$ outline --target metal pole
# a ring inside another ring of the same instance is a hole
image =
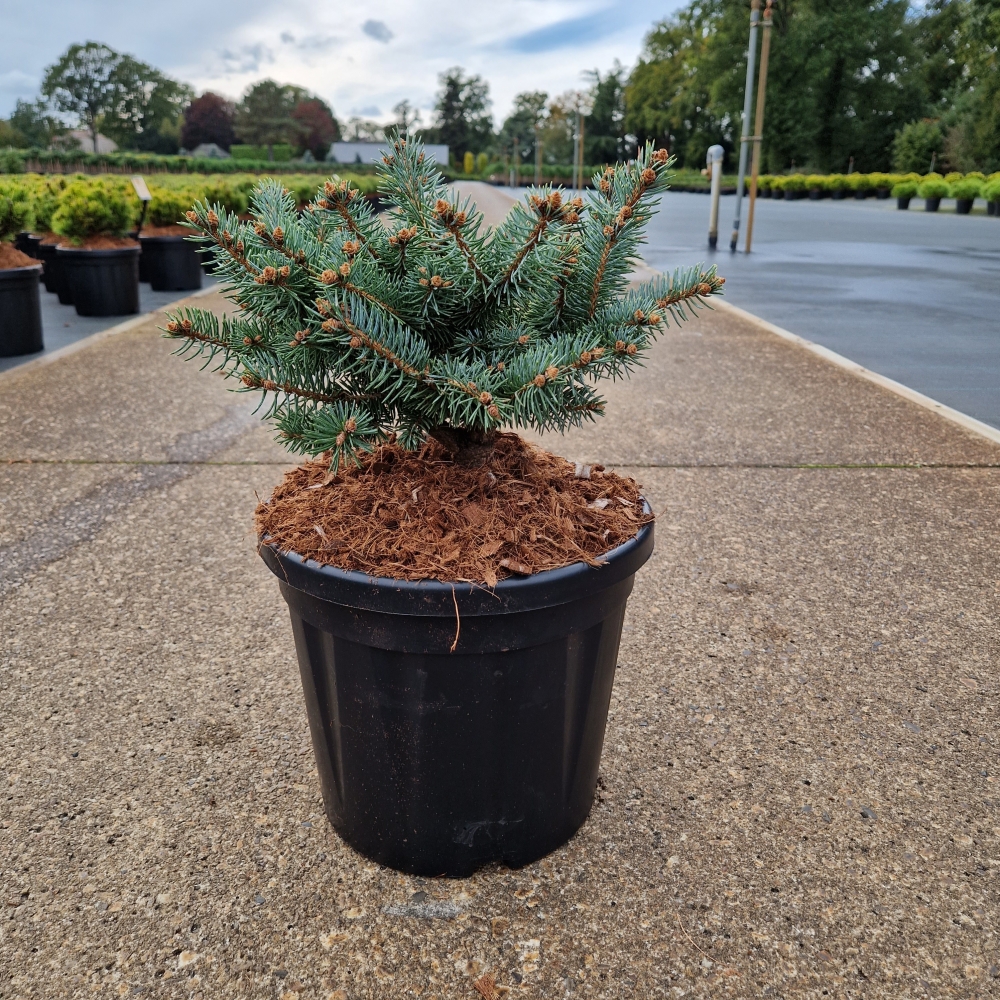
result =
[[[580,120],[580,113],[577,109],[576,114],[574,137],[574,149],[572,188],[576,191],[577,187],[579,144]]]
[[[710,219],[709,227],[708,244],[710,250],[715,251],[717,247],[719,202],[721,183],[722,162],[724,157],[724,148],[720,145],[714,145],[708,148],[706,159],[711,176]]]
[[[581,114],[580,119],[579,139],[580,149],[580,182],[578,190],[582,193],[584,185],[584,154],[585,146],[584,142],[585,124],[585,116]]]
[[[753,140],[753,150],[745,248],[746,254],[751,251],[754,216],[760,163],[762,152],[762,137],[771,33],[773,0],[767,0],[762,22],[762,39],[755,122]]]
[[[513,156],[515,173],[514,175],[515,179],[514,184],[515,188],[520,186],[520,170],[521,164],[519,150],[519,137],[515,136],[514,139],[514,152]]]
[[[540,186],[542,182],[542,157],[541,140],[538,129],[537,123],[534,130],[535,144],[535,185]]]
[[[751,6],[750,29],[747,59],[747,74],[746,78],[744,107],[742,115],[742,130],[738,173],[736,210],[730,248],[732,252],[736,251],[739,233],[740,217],[746,168],[747,146],[749,139],[750,121],[756,52],[756,43],[757,29],[760,16],[760,0],[752,0]]]

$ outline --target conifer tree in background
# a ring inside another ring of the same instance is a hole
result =
[[[179,353],[219,359],[226,374],[239,379],[245,389],[263,392],[283,442],[293,451],[312,455],[329,452],[332,470],[395,435],[403,447],[415,448],[431,435],[466,466],[487,462],[497,430],[505,426],[560,430],[601,414],[604,404],[591,382],[624,376],[641,362],[653,338],[673,319],[677,323],[723,286],[714,268],[691,267],[628,290],[629,275],[659,194],[667,187],[669,160],[665,151],[646,146],[635,160],[599,174],[586,204],[549,188],[533,189],[496,230],[488,230],[474,204],[458,201],[417,143],[396,137],[381,169],[381,197],[395,207],[388,228],[350,184],[331,178],[300,217],[290,194],[273,178],[260,183],[252,200],[252,221],[243,222],[217,205],[197,204],[187,217],[214,254],[218,274],[241,311],[222,320],[206,310],[182,309],[170,315],[166,335],[182,341]]]

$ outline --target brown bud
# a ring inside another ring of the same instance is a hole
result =
[[[656,325],[660,323],[662,318],[659,314],[654,312],[648,318],[649,324]]]
[[[563,216],[564,222],[568,224],[576,224],[579,220],[579,216],[577,212],[573,211],[567,213]]]
[[[180,328],[178,324],[173,321],[169,321],[166,325],[167,332],[173,333],[177,332]]]
[[[589,351],[584,351],[580,356],[579,360],[582,365],[586,365],[590,363],[592,359],[592,355]]]
[[[594,358],[597,359],[601,358],[605,352],[605,349],[602,347],[597,347],[591,352]]]
[[[253,224],[253,228],[257,235],[262,236],[266,232],[266,228],[262,222],[257,221]]]
[[[625,204],[620,210],[618,214],[620,219],[624,220],[628,220],[632,217],[633,211],[631,207]]]
[[[360,243],[356,241],[348,241],[344,243],[342,248],[344,253],[350,256],[356,255],[360,248]]]
[[[427,278],[421,278],[417,280],[419,280],[419,284],[426,287],[429,283]]]
[[[544,374],[537,374],[532,381],[534,385],[538,387],[542,387],[546,384],[546,379]]]
[[[345,421],[344,428],[348,433],[354,433],[357,429],[357,424],[354,418],[350,417]]]
[[[431,286],[435,288],[440,288],[444,283],[443,278],[439,275],[433,275],[430,281]]]
[[[325,284],[333,284],[337,282],[338,276],[336,272],[330,269],[325,269],[320,276],[320,281]]]
[[[552,380],[558,376],[559,372],[557,367],[553,366],[548,366],[545,371],[545,375],[547,379]]]
[[[253,342],[250,337],[244,337],[243,340],[244,345],[251,345]]]
[[[353,349],[361,348],[362,342],[357,336],[353,336],[350,341],[350,347]]]
[[[244,250],[244,243],[242,239],[237,242],[236,247],[237,251],[242,254]]]
[[[272,282],[277,276],[277,270],[268,264],[261,273],[261,278],[266,282]]]
[[[606,194],[610,192],[611,188],[610,182],[603,178],[600,182],[599,186],[602,193]]]
[[[489,392],[483,391],[478,397],[481,404],[486,405],[492,403],[493,397]]]
[[[626,353],[630,355],[635,355],[637,352],[637,348],[635,344],[629,344],[626,349]]]
[[[246,373],[241,376],[241,382],[248,387],[257,387],[259,383],[256,377],[248,373]]]
[[[264,380],[261,384],[262,388],[268,391],[278,391],[279,387],[273,380]]]
[[[344,431],[341,431],[336,438],[336,443],[338,447],[342,447],[346,440],[346,435]]]
[[[317,206],[322,209],[330,209],[330,203],[326,198],[322,198],[317,200]]]
[[[274,228],[273,233],[273,238],[276,243],[281,244],[283,241],[284,234],[282,228],[279,226]]]
[[[634,313],[634,317],[637,322],[642,323],[645,319],[645,314],[641,309],[637,309]]]
[[[465,224],[467,220],[467,215],[465,211],[460,211],[455,217],[456,224],[460,226]]]
[[[562,203],[562,197],[560,191],[553,191],[549,196],[548,200],[552,208],[559,208]]]
[[[656,178],[656,174],[654,170],[648,167],[642,171],[640,176],[643,183],[648,186],[655,182]]]
[[[334,332],[340,328],[340,323],[336,320],[331,318],[324,321],[321,325],[321,329],[326,332]]]
[[[197,214],[193,211],[189,211],[185,213],[186,218],[193,223],[198,223],[198,218]]]
[[[617,352],[621,352],[625,350],[626,346],[625,342],[619,339],[615,344],[615,349]]]
[[[529,343],[529,335],[523,334],[518,337],[518,343],[522,345]]]
[[[290,274],[290,265],[285,265],[280,268],[279,273],[282,278],[287,278]]]
[[[505,369],[505,365],[503,361],[497,363],[496,367],[499,372],[503,372]]]
[[[603,233],[606,237],[610,237],[614,232],[614,227],[610,225],[605,225],[603,228]]]
[[[442,216],[449,212],[450,206],[444,199],[438,199],[435,204],[435,208],[434,210],[437,215]]]
[[[340,275],[347,277],[351,271],[351,267],[349,263],[345,262],[340,265],[339,270]]]
[[[658,149],[653,153],[651,158],[653,162],[660,164],[666,163],[669,158],[669,154],[667,150],[663,149]]]
[[[698,294],[704,296],[712,294],[712,288],[710,284],[706,283],[702,283],[697,287]]]
[[[499,419],[500,415],[499,408],[495,404],[488,406],[487,411],[488,415],[494,420]]]
[[[217,227],[219,220],[217,215],[214,211],[210,209],[207,213],[206,218],[210,226],[213,228]]]
[[[185,332],[189,332],[193,329],[193,325],[189,319],[185,319],[181,321],[181,327]]]

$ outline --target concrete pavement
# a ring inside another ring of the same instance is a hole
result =
[[[173,358],[151,322],[50,363],[0,375],[0,705],[0,888],[6,905],[0,937],[0,997],[166,996],[324,1000],[409,997],[476,998],[471,981],[488,968],[523,997],[991,997],[1000,989],[995,878],[1000,839],[997,762],[1000,447],[719,310],[661,338],[647,369],[610,391],[607,418],[544,444],[574,459],[612,464],[640,480],[659,515],[656,551],[630,599],[594,812],[566,847],[524,871],[487,870],[468,880],[411,879],[365,861],[339,841],[324,818],[286,610],[254,547],[250,514],[290,462],[250,414],[252,400]]]

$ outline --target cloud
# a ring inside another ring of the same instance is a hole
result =
[[[259,71],[263,63],[274,63],[274,53],[261,42],[250,45],[244,45],[235,51],[227,49],[221,53],[221,57],[225,64],[226,71],[232,73],[254,73]]]
[[[381,117],[381,112],[378,106],[369,104],[362,107],[352,107],[350,114],[355,115],[370,117]]]
[[[387,43],[394,37],[393,33],[383,21],[370,19],[365,21],[362,27],[362,31],[370,37],[380,42]]]
[[[281,41],[286,44],[295,44],[295,39],[294,35],[287,31],[283,31],[280,36]]]

